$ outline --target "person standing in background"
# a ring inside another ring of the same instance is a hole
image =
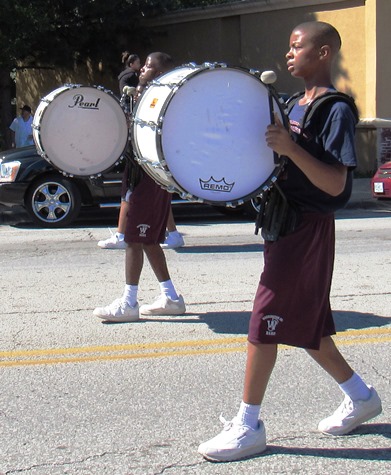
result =
[[[164,241],[166,228],[171,206],[171,195],[159,185],[135,163],[134,179],[127,180],[125,175],[124,185],[128,182],[131,186],[128,195],[125,234],[126,251],[125,260],[125,288],[122,296],[107,306],[94,308],[93,315],[104,320],[114,322],[133,322],[139,320],[139,315],[181,315],[187,312],[183,297],[177,293],[170,276],[165,255],[160,245]],[[148,83],[163,73],[173,69],[173,61],[170,55],[160,52],[154,52],[148,56],[140,74],[139,88],[146,88]],[[160,295],[152,304],[139,306],[138,301],[138,292],[139,282],[144,264],[144,253],[159,283]],[[129,167],[129,173],[133,169]]]
[[[15,118],[9,127],[12,132],[12,148],[16,148],[28,146],[34,144],[32,132],[32,124],[33,120],[31,107],[25,104],[21,109],[21,115]]]
[[[139,79],[139,73],[141,66],[141,62],[139,57],[136,53],[131,54],[128,52],[123,52],[122,55],[122,62],[125,66],[125,69],[120,73],[118,77],[119,85],[119,89],[120,97],[123,93],[124,86],[137,87]]]
[[[99,241],[97,245],[103,249],[126,249],[127,245],[124,239],[125,234],[127,214],[129,208],[128,204],[129,198],[128,189],[125,183],[121,193],[121,202],[117,230],[114,234],[110,229],[111,235],[109,238]],[[124,86],[137,87],[139,82],[139,72],[141,65],[139,56],[126,51],[122,53],[122,62],[127,67],[118,75],[120,95],[122,96]],[[166,240],[160,245],[164,249],[175,249],[184,246],[184,239],[177,229],[172,209],[170,209],[167,225]],[[126,95],[126,99],[130,105],[131,98]],[[128,171],[126,167],[124,174],[127,175]]]

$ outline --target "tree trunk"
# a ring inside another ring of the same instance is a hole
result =
[[[13,87],[12,82],[9,71],[5,69],[0,69],[0,150],[3,150],[11,148],[11,132],[9,127],[13,119],[13,107],[11,103],[12,97],[12,91]]]

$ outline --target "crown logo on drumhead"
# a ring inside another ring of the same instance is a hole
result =
[[[212,175],[209,180],[205,180],[199,179],[200,185],[202,190],[204,190],[226,192],[228,193],[232,191],[233,187],[235,184],[235,182],[231,183],[230,184],[225,181],[225,177],[220,180],[216,180]]]

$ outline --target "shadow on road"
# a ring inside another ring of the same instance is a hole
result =
[[[337,331],[340,332],[345,331],[349,329],[362,329],[374,327],[382,327],[391,324],[391,318],[378,316],[370,313],[363,313],[351,311],[342,311],[334,310],[333,313],[335,323]]]
[[[263,244],[259,243],[260,244],[240,244],[218,245],[209,244],[211,245],[194,246],[188,245],[182,248],[176,249],[176,253],[187,254],[204,254],[227,253],[236,253],[240,252],[244,253],[249,252],[263,252]]]
[[[156,322],[179,323],[183,324],[190,323],[205,323],[215,334],[233,334],[246,336],[248,332],[249,321],[251,313],[247,311],[223,311],[221,312],[209,312],[202,314],[197,314],[189,312],[183,317],[179,317],[163,319],[162,318],[156,319],[149,317],[143,317],[142,322],[149,322],[158,321]],[[391,318],[377,316],[372,314],[356,312],[335,311],[334,316],[337,332],[342,332],[351,329],[379,328],[391,324]]]
[[[289,455],[303,457],[318,457],[333,459],[371,460],[376,461],[391,461],[391,448],[333,448],[291,447],[272,445],[268,444],[267,449],[261,456]],[[390,438],[391,434],[391,424],[364,424],[347,436],[343,436],[350,438],[359,435],[377,435]]]

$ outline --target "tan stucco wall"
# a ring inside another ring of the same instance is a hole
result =
[[[108,89],[112,89],[117,94],[118,82],[108,73],[99,71],[99,65],[89,65],[85,67],[79,67],[72,70],[59,69],[55,70],[51,69],[31,69],[18,71],[17,82],[17,96],[18,102],[17,106],[20,107],[24,104],[30,105],[35,112],[41,98],[65,84],[101,85]]]
[[[281,8],[273,11],[273,1],[269,10],[263,10],[258,13],[245,13],[235,16],[204,20],[190,21],[157,26],[153,28],[154,36],[150,50],[157,49],[167,51],[175,57],[178,63],[193,61],[200,63],[207,61],[225,62],[235,65],[263,70],[274,69],[277,73],[278,78],[276,86],[280,91],[292,93],[301,88],[301,82],[292,78],[286,70],[285,56],[288,46],[290,33],[295,26],[304,21],[318,20],[330,22],[340,31],[343,41],[343,46],[335,70],[335,85],[341,90],[354,96],[362,115],[366,116],[366,107],[365,46],[366,42],[365,27],[365,0],[324,3],[320,6],[293,7]],[[289,2],[294,6],[295,2]]]

